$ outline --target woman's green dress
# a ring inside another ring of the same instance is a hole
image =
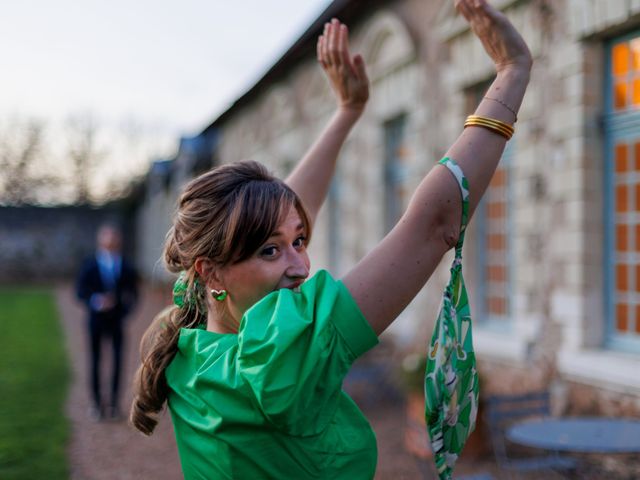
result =
[[[177,354],[166,370],[166,379],[170,389],[168,400],[185,479],[339,479],[352,480],[373,478],[377,460],[375,435],[368,422],[354,403],[341,389],[343,379],[355,359],[379,342],[377,337],[342,282],[334,280],[326,271],[321,271],[302,285],[300,293],[285,289],[271,293],[247,311],[241,322],[238,334],[220,334],[198,329],[182,329]]]

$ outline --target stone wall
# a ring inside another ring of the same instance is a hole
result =
[[[87,207],[1,207],[0,211],[0,283],[7,284],[26,282],[48,282],[74,278],[82,260],[94,250],[96,230],[103,221],[116,222],[123,226],[125,241],[125,252],[135,261],[135,245],[131,219],[125,210],[115,207],[94,209]]]

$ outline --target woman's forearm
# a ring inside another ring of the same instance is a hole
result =
[[[420,184],[413,197],[407,214],[423,225],[439,225],[447,243],[451,246],[456,243],[460,225],[462,203],[458,184],[445,167],[436,166]],[[502,135],[481,127],[469,127],[464,129],[458,138],[445,154],[459,165],[468,181],[470,192],[469,198],[470,206],[469,215],[473,213],[490,182],[498,164],[507,141]],[[530,77],[529,70],[525,68],[514,68],[499,73],[474,114],[491,118],[510,124],[514,122],[514,114],[518,112]],[[416,219],[426,216],[430,217],[422,221]]]
[[[316,216],[326,197],[335,170],[338,154],[350,131],[362,114],[362,110],[354,109],[339,108],[334,114],[322,133],[285,181],[296,193],[300,198],[309,216],[312,223],[314,223]]]
[[[469,127],[463,131],[459,139],[451,147],[446,155],[458,163],[469,181],[470,193],[470,214],[474,211],[487,188],[497,167],[506,144],[506,139],[502,136],[480,127]],[[512,69],[499,73],[476,110],[475,115],[492,118],[513,125],[515,120],[515,114],[519,111],[530,76],[529,69]],[[517,124],[513,126],[517,129]]]
[[[317,49],[317,59],[328,79],[338,104],[338,109],[314,144],[286,180],[287,184],[295,191],[302,201],[311,222],[313,224],[329,190],[330,183],[334,173],[339,152],[350,130],[362,114],[369,97],[369,83],[364,62],[360,55],[352,56],[349,50],[348,33],[347,27],[334,18],[326,24],[322,35],[318,38]]]

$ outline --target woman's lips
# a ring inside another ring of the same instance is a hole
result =
[[[294,291],[299,292],[300,286],[302,285],[303,281],[304,280],[301,280],[294,282],[282,288],[286,288]]]

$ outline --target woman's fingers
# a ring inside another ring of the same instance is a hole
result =
[[[329,23],[325,24],[325,29],[318,39],[316,50],[317,57],[327,76],[340,106],[355,109],[362,110],[368,99],[369,93],[369,84],[364,62],[361,56],[357,55],[352,58],[349,51],[349,29],[335,18]]]
[[[486,16],[492,16],[495,21],[494,9],[484,0],[456,0],[455,5],[456,9],[464,16],[467,21],[471,23],[485,19]]]
[[[337,19],[332,19],[332,20],[329,26],[329,45],[328,49],[330,62],[335,65],[341,64],[340,51],[339,53],[340,31],[340,25]]]
[[[326,65],[324,61],[323,50],[323,35],[318,38],[316,49],[317,56],[317,60],[321,65],[324,68],[326,68]]]
[[[336,66],[347,65],[351,65],[351,59],[349,54],[348,37],[348,28],[343,24],[334,18],[330,23],[326,23],[323,33],[318,39],[317,50],[318,61],[325,67],[331,65]]]
[[[323,61],[324,66],[328,66],[330,61],[328,51],[329,47],[328,42],[329,27],[329,23],[325,23],[324,31],[322,37],[322,44],[321,49]]]
[[[464,16],[467,21],[470,21],[471,17],[471,12],[470,12],[468,3],[464,0],[456,0],[455,4],[455,8]]]
[[[348,30],[347,25],[341,24],[339,28],[339,42],[338,44],[339,54],[341,58],[341,63],[345,65],[351,65],[351,59],[349,51]]]
[[[467,20],[472,30],[481,41],[486,51],[494,62],[498,71],[511,66],[531,69],[531,56],[528,48],[522,37],[505,15],[493,7],[485,0],[455,0],[455,7]]]

